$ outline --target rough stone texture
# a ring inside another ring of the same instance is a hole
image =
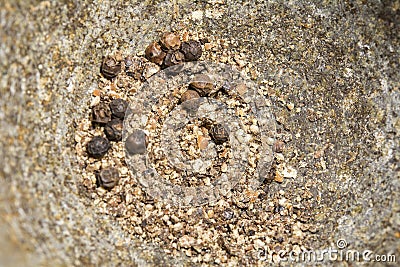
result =
[[[3,266],[56,264],[60,266],[125,265],[184,265],[186,257],[168,258],[153,246],[128,237],[113,219],[95,213],[75,185],[76,164],[72,153],[74,121],[89,113],[90,92],[95,89],[102,57],[120,49],[123,53],[143,51],[149,42],[158,38],[161,32],[183,28],[181,21],[188,21],[189,31],[202,31],[211,36],[228,40],[226,50],[246,56],[246,60],[258,69],[257,82],[267,90],[282,134],[277,137],[287,141],[285,159],[298,169],[297,179],[285,179],[282,184],[274,183],[266,190],[271,199],[282,189],[289,191],[292,197],[308,194],[312,200],[313,219],[318,230],[312,248],[325,248],[343,237],[352,249],[369,249],[377,253],[400,253],[399,231],[400,227],[399,131],[400,127],[399,58],[399,1],[341,1],[337,4],[326,1],[310,4],[302,1],[250,2],[203,1],[200,5],[188,1],[162,2],[94,1],[69,2],[31,1],[1,2],[0,13],[0,91],[1,142],[0,159],[1,199],[0,203],[2,247],[16,247],[10,251],[0,250],[0,261]]]

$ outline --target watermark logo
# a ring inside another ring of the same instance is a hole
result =
[[[249,176],[247,183],[253,188],[257,187],[267,175],[273,159],[273,151],[272,147],[275,134],[275,122],[269,107],[257,85],[238,71],[228,65],[205,62],[191,62],[171,67],[159,72],[144,83],[137,93],[124,122],[123,139],[125,146],[125,160],[138,181],[149,195],[159,200],[175,205],[185,206],[200,205],[217,201],[221,196],[225,195],[244,177],[249,163],[256,167],[256,172]],[[184,179],[192,179],[192,177],[206,177],[210,166],[218,159],[218,152],[215,146],[205,146],[197,158],[189,158],[187,154],[183,153],[178,141],[184,131],[186,126],[194,120],[222,126],[214,135],[222,135],[221,129],[226,129],[231,157],[217,177],[200,185],[191,186],[172,182],[161,175],[155,165],[156,158],[159,162],[167,162],[171,168],[170,173],[177,173]],[[175,103],[179,90],[193,83],[210,90],[207,94],[197,98]],[[251,135],[249,128],[242,120],[246,116],[256,123],[250,128],[258,139],[257,149],[260,156],[257,162],[249,162]],[[216,96],[221,89],[229,100],[223,101]],[[242,114],[235,106],[236,102],[241,104]],[[159,140],[160,145],[156,147],[152,140]],[[213,83],[212,89],[207,88],[207,83]]]
[[[365,250],[361,251],[348,248],[348,243],[343,238],[336,241],[336,246],[321,250],[313,250],[291,251],[281,250],[277,252],[264,248],[258,250],[256,256],[259,261],[267,262],[271,263],[282,262],[307,263],[338,262],[336,261],[355,262],[375,262],[396,263],[396,255],[392,254],[377,254],[370,250]]]

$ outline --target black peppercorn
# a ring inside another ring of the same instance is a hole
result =
[[[171,32],[166,32],[168,33],[164,33],[161,38],[160,43],[163,49],[167,50],[179,50],[181,43],[179,36]]]
[[[180,64],[180,63],[184,62],[184,56],[181,52],[177,51],[169,50],[171,51],[168,51],[165,57],[163,65],[164,68]]]
[[[122,120],[117,118],[118,119],[113,119],[105,125],[104,130],[105,133],[107,137],[110,141],[121,141],[122,139],[123,122]]]
[[[163,51],[162,51],[161,47],[158,43],[154,42],[153,42],[146,48],[145,53],[146,58],[150,61],[159,65],[161,65],[166,55],[167,54]]]
[[[191,101],[189,101],[181,102],[181,108],[191,116],[196,116],[194,115],[198,112],[200,105],[204,102],[202,102],[203,100],[199,98],[195,99],[191,99]]]
[[[129,155],[142,154],[146,152],[146,136],[144,132],[140,130],[136,130],[128,136],[125,143],[125,147]]]
[[[111,111],[109,105],[103,102],[100,102],[100,103],[93,107],[92,110],[92,121],[97,123],[104,124],[108,123],[111,119]]]
[[[114,58],[110,56],[109,56],[105,58],[104,59],[101,66],[101,72],[105,78],[110,79],[116,77],[121,70],[121,63]]]
[[[210,130],[210,134],[212,138],[216,144],[221,144],[225,142],[229,139],[229,134],[227,129],[221,124],[216,124],[212,126]]]
[[[100,158],[106,154],[110,147],[110,142],[105,138],[100,136],[96,136],[92,138],[92,139],[87,145],[87,153],[94,158]]]
[[[195,76],[189,86],[193,89],[197,91],[201,96],[205,96],[209,94],[214,88],[214,86],[213,82],[210,77],[204,74],[199,74]]]
[[[200,96],[197,91],[193,90],[188,90],[182,94],[180,101],[182,103],[186,101],[199,98]]]
[[[110,102],[109,106],[113,117],[122,119],[126,116],[125,115],[128,105],[127,101],[126,101],[122,99],[115,99]]]
[[[201,43],[197,41],[191,40],[192,41],[184,42],[182,43],[180,51],[184,54],[185,61],[195,61],[199,59],[201,57],[202,53],[202,48]]]
[[[120,178],[119,173],[117,169],[112,167],[108,167],[110,168],[102,169],[97,175],[97,180],[100,186],[101,186],[106,189],[111,189],[117,185]]]

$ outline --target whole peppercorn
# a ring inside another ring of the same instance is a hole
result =
[[[221,124],[216,124],[212,126],[210,130],[210,134],[212,138],[216,144],[221,144],[225,142],[229,139],[229,134],[227,129]]]
[[[100,136],[96,136],[92,138],[87,145],[87,153],[94,158],[100,158],[106,154],[110,147],[110,142],[105,138]]]
[[[97,174],[97,180],[100,186],[101,186],[104,188],[109,190],[116,186],[118,183],[120,178],[119,173],[117,169],[112,167],[108,167],[110,168],[103,169],[99,172]]]
[[[110,102],[109,107],[111,111],[113,117],[123,119],[127,110],[128,106],[128,102],[122,99],[115,99]]]
[[[192,115],[190,116],[193,116],[197,113],[202,102],[203,101],[199,98],[194,98],[196,99],[191,99],[191,101],[189,101],[181,102],[181,108],[187,113]]]
[[[123,122],[122,120],[117,118],[118,119],[113,119],[105,125],[104,130],[105,133],[109,141],[121,141],[122,139]]]
[[[142,154],[146,152],[146,136],[144,132],[140,130],[136,130],[128,136],[125,143],[125,147],[129,155]]]
[[[161,65],[166,55],[167,54],[163,51],[162,51],[161,47],[158,43],[154,42],[153,42],[146,48],[145,53],[145,57],[150,61],[159,65]]]
[[[201,57],[202,53],[202,48],[201,43],[197,41],[191,40],[192,41],[184,42],[182,43],[180,51],[184,54],[185,61],[195,61],[199,59]]]
[[[179,36],[171,32],[168,32],[163,34],[160,41],[162,48],[164,48],[166,50],[179,50],[179,49],[181,46],[181,42]]]
[[[205,96],[209,94],[214,88],[214,86],[213,82],[210,77],[204,74],[199,74],[194,77],[192,82],[190,84],[190,88],[191,88],[197,91],[201,96]]]
[[[188,90],[184,92],[181,97],[180,102],[182,103],[189,100],[194,99],[196,99],[200,97],[200,96],[197,91],[193,90]]]
[[[184,56],[181,52],[177,51],[169,50],[171,51],[168,51],[165,57],[163,66],[164,68],[180,64],[180,63],[184,62]]]
[[[110,79],[116,77],[121,70],[121,63],[114,58],[115,57],[108,56],[104,58],[104,59],[101,66],[101,72],[105,78]]]
[[[100,102],[100,103],[93,107],[92,110],[92,121],[97,123],[104,124],[108,123],[111,119],[111,111],[109,105],[103,102]]]

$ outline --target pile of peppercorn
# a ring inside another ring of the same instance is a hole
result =
[[[94,136],[87,145],[87,152],[89,156],[99,159],[103,157],[111,147],[110,141],[114,141],[117,142],[122,140],[123,120],[125,116],[125,113],[128,107],[128,103],[122,99],[115,99],[108,103],[107,104],[104,100],[92,108],[92,123],[100,126],[104,128],[104,132],[107,138],[100,136]],[[109,168],[103,169],[97,173],[98,184],[107,189],[110,189],[118,183],[119,177],[118,170],[111,167]]]
[[[158,42],[151,43],[145,50],[145,58],[127,56],[124,60],[120,55],[112,56],[108,56],[103,59],[100,69],[102,76],[114,83],[118,75],[123,74],[136,80],[144,81],[150,76],[154,74],[162,68],[165,68],[185,62],[194,61],[198,60],[202,54],[202,45],[200,41],[190,40],[182,42],[177,34],[170,32],[163,34]],[[93,137],[88,143],[86,147],[87,154],[92,158],[99,159],[103,157],[110,149],[113,142],[118,142],[122,140],[123,121],[128,105],[127,101],[119,98],[107,102],[103,99],[96,105],[92,109],[92,113],[91,120],[94,127],[98,126],[102,127],[106,138],[98,135]],[[107,189],[111,189],[119,182],[119,175],[118,170],[112,167],[109,167],[96,172],[97,185]]]
[[[202,53],[202,47],[200,42],[192,40],[185,42],[181,42],[180,38],[175,34],[171,32],[168,32],[163,34],[159,42],[153,42],[146,48],[145,53],[146,58],[150,61],[164,68],[179,64],[183,62],[196,61],[201,57]]]
[[[194,77],[193,81],[189,85],[189,89],[182,94],[180,101],[181,104],[189,100],[196,99],[196,98],[209,96],[214,90],[214,86],[213,82],[208,75],[203,74],[199,74]],[[217,144],[221,144],[227,141],[229,137],[229,134],[226,128],[221,124],[211,124],[210,132],[212,140]]]

